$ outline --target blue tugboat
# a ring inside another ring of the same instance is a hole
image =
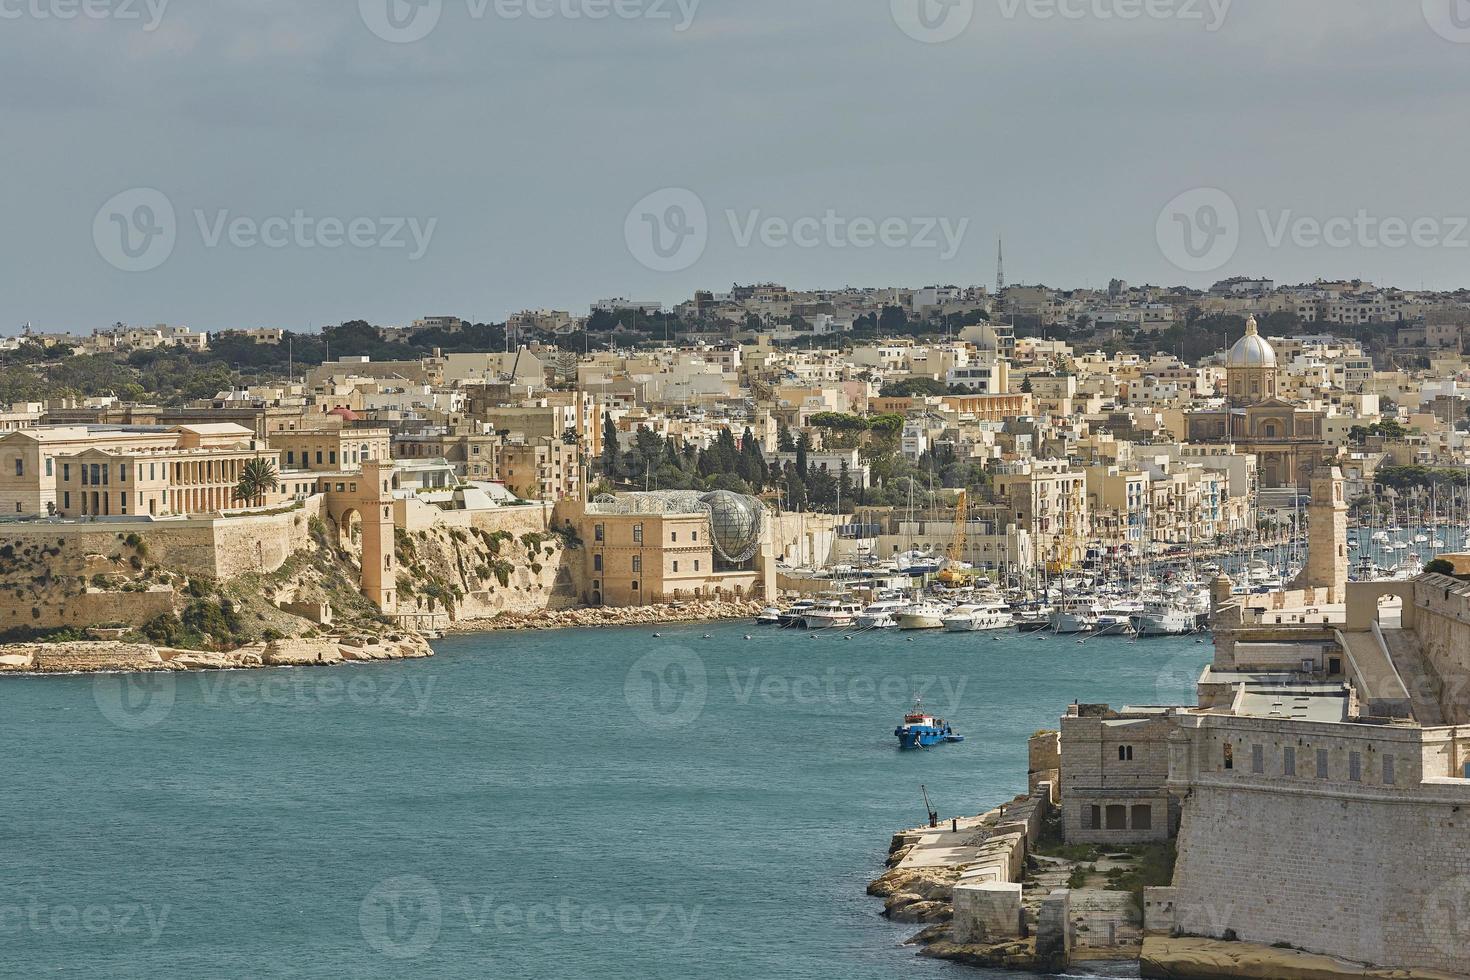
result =
[[[963,742],[964,736],[954,734],[950,725],[945,721],[924,712],[921,699],[916,697],[914,709],[905,717],[903,722],[894,732],[904,750],[923,748],[946,742]]]

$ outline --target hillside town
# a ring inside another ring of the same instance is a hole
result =
[[[1106,291],[1017,286],[800,292],[769,284],[701,294],[667,312],[661,303],[615,299],[595,303],[586,316],[534,310],[491,325],[429,315],[404,328],[352,322],[311,336],[258,328],[207,334],[182,326],[116,327],[86,335],[25,331],[8,341],[0,390],[49,394],[11,403],[0,417],[0,513],[9,531],[106,523],[166,530],[182,521],[247,519],[323,500],[329,536],[352,544],[366,594],[383,613],[441,623],[472,615],[462,594],[404,602],[403,569],[366,567],[361,503],[382,501],[373,536],[392,538],[425,524],[472,520],[490,532],[526,509],[594,544],[609,532],[598,511],[668,510],[653,494],[722,492],[755,501],[770,516],[759,551],[734,560],[706,533],[703,551],[660,539],[632,554],[593,554],[559,581],[563,604],[633,608],[725,593],[772,603],[780,592],[829,589],[834,573],[868,577],[933,565],[1012,587],[1187,559],[1196,584],[1223,559],[1253,561],[1243,585],[1271,587],[1296,574],[1312,477],[1337,467],[1356,518],[1387,528],[1398,521],[1449,522],[1470,508],[1470,366],[1463,353],[1470,293],[1423,295],[1349,281],[1286,287],[1267,280],[1227,279],[1205,292],[1110,283]],[[1419,549],[1384,540],[1357,555],[1353,578],[1410,578],[1424,569]],[[24,631],[94,623],[45,624],[21,596],[2,621]]]

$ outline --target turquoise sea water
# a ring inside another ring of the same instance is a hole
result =
[[[870,634],[847,640],[731,624],[627,630],[496,634],[445,639],[433,661],[316,671],[271,671],[156,678],[9,678],[0,683],[0,712],[8,745],[3,802],[7,841],[0,853],[0,976],[177,977],[893,978],[979,976],[978,972],[919,959],[901,943],[916,927],[889,924],[863,889],[881,870],[891,832],[923,821],[922,783],[942,816],[972,814],[1025,790],[1026,736],[1054,723],[1072,699],[1144,704],[1186,698],[1210,648],[1192,641],[1069,640],[1019,636]],[[891,731],[918,691],[967,738],[966,743],[900,755]]]

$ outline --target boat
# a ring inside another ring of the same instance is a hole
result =
[[[946,742],[963,742],[964,736],[954,734],[951,725],[942,719],[924,712],[921,698],[916,698],[913,710],[905,716],[903,723],[894,730],[894,734],[899,740],[901,748],[905,750],[923,748]]]
[[[1013,625],[1013,619],[1006,605],[998,601],[988,601],[961,605],[955,608],[942,619],[943,628],[950,632],[972,632],[1005,629]]]
[[[1014,620],[1017,630],[1022,633],[1037,633],[1047,629],[1050,625],[1050,617],[1051,611],[1049,607],[1039,607],[1014,614]]]
[[[1196,613],[1171,603],[1151,603],[1141,612],[1131,617],[1130,623],[1136,636],[1143,638],[1181,636],[1195,632],[1198,617]]]
[[[864,608],[855,618],[854,625],[860,629],[892,629],[898,627],[898,614],[910,605],[906,600],[880,600]]]
[[[1087,598],[1065,600],[1050,614],[1046,628],[1059,635],[1072,635],[1091,632],[1097,625],[1099,611],[1092,599]]]
[[[810,630],[837,628],[845,628],[853,626],[857,616],[863,612],[863,605],[846,600],[831,598],[817,602],[803,617],[803,625]]]
[[[944,618],[947,614],[947,608],[932,601],[923,601],[912,604],[897,616],[898,628],[902,630],[937,630],[945,628]]]
[[[776,625],[780,623],[782,612],[778,607],[772,606],[768,606],[757,615],[756,619],[756,623],[760,625]]]
[[[815,602],[811,600],[800,600],[779,615],[778,624],[784,628],[804,626],[804,618],[806,613],[815,606]]]

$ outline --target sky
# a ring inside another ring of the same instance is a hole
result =
[[[352,319],[399,325],[428,314],[491,322],[523,308],[574,311],[611,296],[679,302],[697,290],[774,280],[795,288],[995,284],[997,239],[1004,237],[1008,281],[1066,287],[1105,285],[1110,279],[1203,287],[1234,274],[1291,282],[1360,277],[1412,289],[1470,286],[1470,129],[1464,123],[1470,77],[1470,0],[330,0],[0,0],[1,153],[0,332],[104,329],[114,322],[186,324],[200,330],[263,326],[305,330]]]

